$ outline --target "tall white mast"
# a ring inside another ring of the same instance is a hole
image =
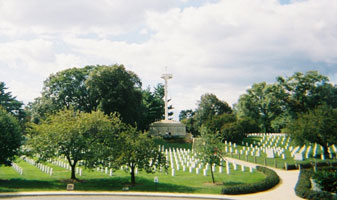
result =
[[[165,80],[164,92],[165,110],[165,121],[168,121],[168,89],[167,91],[168,85],[168,80],[173,78],[172,74],[171,74],[165,73],[167,74],[164,74],[160,77]]]

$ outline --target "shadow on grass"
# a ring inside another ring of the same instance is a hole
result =
[[[236,182],[231,181],[227,182],[224,182],[223,186],[227,187],[225,186],[231,186],[240,185],[241,184],[242,186],[242,182]]]
[[[178,185],[174,184],[162,183],[158,183],[157,185],[151,180],[140,177],[136,179],[137,183],[133,186],[130,185],[129,177],[115,177],[111,178],[87,179],[80,180],[80,182],[75,183],[75,191],[122,191],[123,187],[128,186],[130,191],[141,191],[156,192],[154,191],[163,192],[171,192],[190,193],[195,192],[196,188]],[[0,192],[8,192],[31,191],[45,191],[66,190],[67,183],[61,180],[49,181],[32,180],[18,179],[12,179],[8,180],[0,180]]]
[[[190,193],[195,191],[196,189],[192,187],[183,186],[174,184],[162,183],[158,183],[156,184],[151,180],[139,177],[136,178],[136,184],[133,186],[130,184],[129,177],[114,177],[116,178],[94,179],[85,180],[75,184],[75,190],[84,190],[107,191],[121,191],[123,187],[128,186],[130,191],[139,191],[156,192],[154,191],[163,192],[173,192]]]
[[[61,190],[66,188],[66,183],[63,183],[59,181],[47,181],[35,180],[15,179],[11,179],[9,180],[0,180],[0,192],[15,192],[19,190]]]

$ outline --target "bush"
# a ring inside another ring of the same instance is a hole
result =
[[[334,196],[328,192],[322,191],[315,191],[311,190],[311,183],[310,179],[313,174],[313,170],[311,169],[301,169],[298,181],[295,187],[295,191],[296,195],[302,198],[315,200],[328,199],[333,199],[337,200],[337,197],[335,196]]]
[[[337,193],[337,169],[333,168],[328,168],[314,173],[313,177],[318,184],[320,185],[322,190],[330,192]]]
[[[256,169],[266,175],[266,178],[262,181],[255,183],[247,184],[236,186],[232,186],[226,187],[222,189],[222,194],[245,194],[258,192],[267,190],[273,187],[278,184],[280,180],[278,174],[277,176],[276,172],[268,168],[260,166],[257,166]]]

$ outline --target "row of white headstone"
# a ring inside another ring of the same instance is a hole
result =
[[[69,171],[71,171],[71,167],[67,161],[62,161],[60,157],[59,159],[55,160],[49,160],[50,163],[54,165],[58,166],[65,169]],[[82,168],[76,167],[75,169],[75,173],[79,175],[80,176],[82,176]]]
[[[22,157],[22,159],[26,161],[28,163],[34,166],[35,166],[43,172],[49,174],[49,175],[53,175],[53,168],[50,167],[42,164],[43,163],[36,163],[36,161],[30,158],[26,157]]]
[[[96,168],[98,172],[101,172],[106,174],[110,176],[113,176],[113,169],[111,168],[109,169],[108,167],[102,168],[104,167],[98,167]]]
[[[281,159],[286,159],[285,152],[284,148],[278,147],[269,147],[253,145],[254,144],[243,143],[244,146],[240,150],[237,148],[230,146],[231,143],[229,142],[228,144],[225,140],[225,152],[228,153],[232,153],[240,155],[252,156],[256,156],[258,157],[262,156],[262,153],[266,154],[266,157],[269,158],[275,158],[275,154],[276,155],[283,158]]]
[[[188,169],[189,172],[198,174],[202,171],[204,176],[207,176],[207,173],[210,168],[210,164],[207,163],[205,166],[201,163],[199,159],[196,158],[196,153],[194,153],[194,151],[178,148],[170,148],[168,149],[163,149],[161,150],[165,152],[166,158],[169,162],[169,166],[171,167],[171,175],[175,177],[176,171],[177,171],[181,170],[185,172]],[[226,163],[226,167],[225,167],[227,175],[228,174],[230,174],[230,166],[229,168],[230,163],[227,161],[222,160],[220,166],[218,166],[219,173],[223,173],[223,166],[224,161]],[[212,165],[212,169],[211,169],[214,173],[216,170],[217,165]],[[237,165],[234,161],[233,166],[234,170],[237,170]],[[251,166],[249,171],[253,172],[253,168]],[[245,166],[242,165],[241,167],[244,171]]]
[[[272,147],[272,148],[274,152],[268,151],[270,153],[267,153],[267,157],[273,158],[273,154],[275,152],[284,159],[285,159],[285,153],[284,155],[285,150],[289,150],[291,155],[291,158],[292,156],[294,160],[302,160],[305,158],[316,157],[318,153],[318,146],[321,150],[323,150],[322,146],[316,143],[312,145],[308,146],[305,145],[301,147],[297,146],[296,147],[290,146],[290,137],[289,137],[285,134],[252,134],[248,136],[262,136],[262,140],[258,143],[264,147]],[[333,153],[337,154],[336,147],[336,145],[333,145],[328,148],[328,150],[330,158],[333,158]],[[325,161],[325,158],[323,154],[321,154],[321,159]],[[275,149],[275,147],[280,149],[279,150]]]
[[[21,175],[23,174],[23,169],[15,163],[13,162],[12,161],[11,165],[13,169]]]

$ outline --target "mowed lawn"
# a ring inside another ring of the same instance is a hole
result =
[[[218,173],[218,168],[216,168],[215,177],[216,184],[211,184],[212,181],[209,169],[207,176],[203,176],[202,171],[197,175],[194,168],[193,173],[189,173],[187,168],[185,173],[182,170],[176,171],[175,176],[171,176],[171,168],[167,173],[163,172],[158,172],[154,174],[148,174],[144,172],[139,172],[136,176],[136,180],[137,184],[134,186],[130,186],[130,174],[122,170],[116,170],[112,176],[93,170],[83,170],[82,176],[76,175],[80,181],[75,183],[75,190],[80,191],[122,191],[123,187],[128,186],[130,191],[172,192],[175,193],[197,193],[220,194],[222,188],[229,185],[251,183],[257,182],[262,180],[266,177],[262,173],[255,171],[251,174],[248,167],[243,173],[240,166],[236,172],[231,165],[230,175],[227,175],[224,168],[222,173]],[[22,160],[18,159],[16,163],[23,168],[23,175],[19,175],[12,167],[0,167],[0,192],[44,191],[65,191],[70,177],[70,171],[60,167],[47,163],[48,166],[53,167],[54,172],[52,176],[40,171],[37,167],[33,166]],[[154,177],[158,177],[159,183],[154,184]]]

